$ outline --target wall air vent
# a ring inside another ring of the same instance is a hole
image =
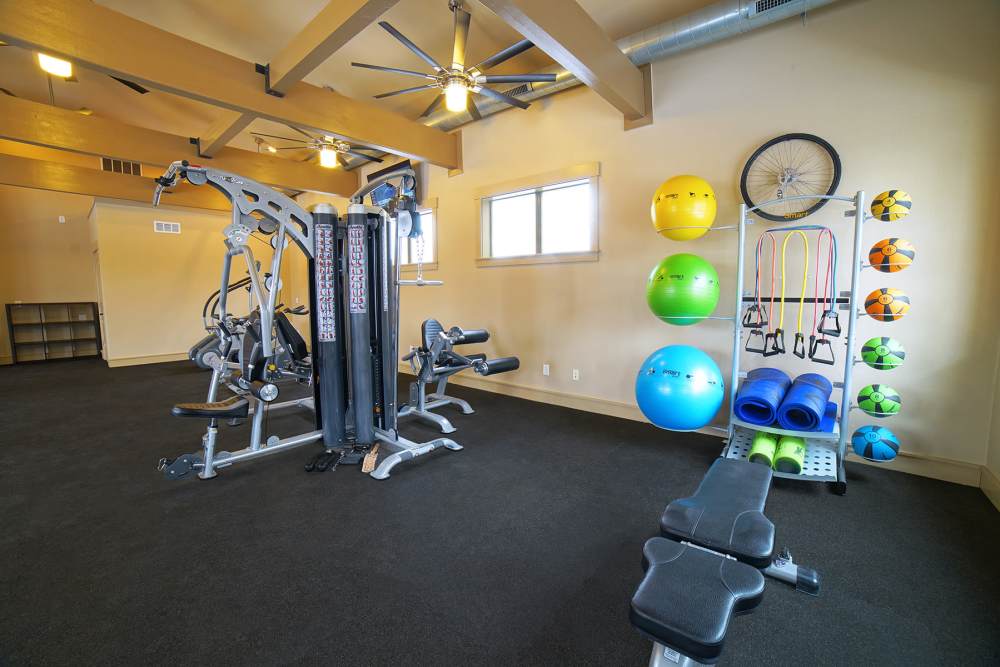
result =
[[[178,222],[170,222],[155,220],[154,223],[154,230],[156,233],[181,234],[181,224]]]
[[[127,161],[104,157],[101,157],[101,167],[102,171],[124,174],[141,176],[141,167],[140,163]]]
[[[753,9],[750,14],[751,16],[762,13],[780,6],[796,1],[797,0],[756,0],[753,5]]]

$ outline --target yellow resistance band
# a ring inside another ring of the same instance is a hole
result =
[[[805,295],[807,287],[807,278],[809,263],[809,246],[806,234],[802,231],[794,231],[786,234],[782,244],[781,267],[781,299],[779,321],[779,328],[783,329],[783,325],[785,309],[785,301],[784,303],[786,278],[785,265],[785,255],[788,242],[793,235],[797,235],[801,237],[804,250],[804,267],[798,313],[797,322],[797,332],[801,334],[802,328],[802,321]]]

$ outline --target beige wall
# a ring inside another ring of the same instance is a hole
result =
[[[856,386],[877,381],[890,383],[903,395],[903,415],[887,421],[908,453],[978,465],[985,462],[993,394],[998,314],[984,304],[995,303],[995,255],[983,241],[997,224],[993,177],[998,112],[996,70],[1000,52],[994,31],[1000,17],[1000,5],[984,0],[948,4],[876,0],[865,2],[846,1],[809,14],[808,21],[791,20],[746,36],[654,63],[655,125],[623,133],[621,116],[592,92],[581,88],[536,103],[527,112],[509,111],[464,128],[464,174],[449,178],[443,170],[433,169],[428,195],[439,199],[439,269],[431,277],[444,279],[445,287],[404,290],[401,345],[417,342],[419,321],[431,315],[451,324],[490,328],[492,353],[520,355],[522,370],[482,381],[513,384],[560,403],[568,393],[582,398],[573,404],[635,418],[633,383],[638,365],[654,348],[673,343],[696,344],[728,368],[730,339],[725,322],[705,322],[694,327],[671,327],[651,317],[644,300],[644,279],[658,259],[675,252],[697,252],[714,262],[725,284],[718,313],[732,312],[735,260],[732,234],[720,233],[679,244],[654,235],[647,211],[654,188],[670,175],[698,173],[713,184],[719,200],[718,225],[733,224],[739,200],[737,175],[750,152],[765,140],[789,131],[813,132],[829,140],[839,150],[845,169],[841,191],[906,188],[915,200],[913,216],[893,226],[868,223],[864,248],[890,234],[909,238],[918,250],[915,266],[900,274],[863,273],[862,293],[881,286],[898,286],[913,295],[911,316],[892,324],[861,320],[859,342],[877,334],[899,337],[909,352],[907,365],[888,374],[857,366]],[[492,184],[590,161],[600,161],[600,262],[477,269],[478,212],[473,192]],[[844,228],[843,210],[830,206],[807,221]],[[795,360],[792,371],[817,370],[815,365]],[[543,378],[540,366],[550,362],[553,375]],[[870,422],[863,415],[852,418],[852,426]],[[571,369],[580,368],[581,381],[571,381]],[[887,24],[898,38],[885,38]],[[963,467],[978,479],[978,467]]]
[[[189,209],[135,205],[100,200],[94,207],[93,220],[100,263],[99,273],[105,330],[105,358],[112,365],[158,361],[182,355],[204,332],[200,315],[203,304],[209,293],[218,288],[224,247],[222,231],[229,222],[229,214]],[[179,235],[156,233],[153,229],[153,220],[180,222],[183,231]],[[251,242],[256,258],[264,263],[270,260],[271,248],[265,243]],[[242,312],[238,307],[245,299],[245,293],[233,293],[233,311]],[[244,276],[245,269],[234,262],[232,281]]]
[[[0,185],[0,261],[0,303],[35,302],[96,301],[96,284],[93,259],[88,238],[87,217],[94,198],[70,194],[48,192]],[[0,316],[0,363],[11,363],[5,307]],[[58,216],[65,216],[66,223],[59,223]]]

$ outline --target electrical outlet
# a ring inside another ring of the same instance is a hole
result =
[[[573,369],[572,374],[572,378],[575,382],[580,380],[580,373],[579,369]]]
[[[300,298],[299,296],[295,296],[294,299],[295,304],[299,304],[300,302]]]
[[[542,367],[542,372],[543,376],[549,376],[550,374],[550,366],[548,363],[544,363]]]
[[[58,216],[58,222],[61,224],[65,224],[66,222],[66,217],[62,215]]]

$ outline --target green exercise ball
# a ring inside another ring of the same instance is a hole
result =
[[[718,275],[712,264],[697,255],[686,253],[679,253],[664,258],[650,273],[647,283],[647,302],[651,311],[660,319],[670,324],[684,326],[697,323],[713,312],[718,302],[720,290]]]

